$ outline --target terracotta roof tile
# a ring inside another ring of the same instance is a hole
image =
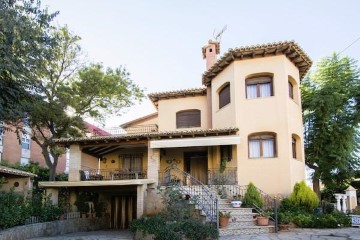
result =
[[[157,106],[157,102],[161,99],[179,98],[193,96],[197,96],[206,95],[206,88],[202,87],[204,88],[197,88],[178,90],[174,91],[158,92],[148,94],[148,96],[153,103]]]
[[[55,139],[54,142],[60,144],[65,145],[69,145],[73,143],[92,143],[109,142],[113,142],[111,141],[117,142],[123,140],[133,140],[154,138],[158,139],[161,138],[168,137],[166,138],[185,137],[205,136],[212,135],[230,135],[228,134],[234,135],[239,129],[235,127],[229,127],[231,128],[213,129],[205,129],[189,130],[175,131],[153,132],[137,134],[123,134],[119,135],[99,136],[87,137],[71,138],[67,138]]]
[[[33,177],[37,177],[37,175],[32,173],[16,169],[3,166],[0,166],[0,172],[19,176]]]
[[[300,78],[303,78],[312,65],[312,62],[308,55],[304,51],[295,41],[285,41],[283,42],[271,43],[259,45],[255,45],[242,47],[233,49],[229,49],[211,68],[204,73],[202,79],[202,83],[207,86],[211,84],[211,80],[218,74],[235,60],[242,60],[260,57],[274,56],[279,55],[285,55],[290,61],[294,63],[299,70],[300,74]]]

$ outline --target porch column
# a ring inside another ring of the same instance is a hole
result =
[[[346,213],[347,211],[347,197],[344,193],[342,196],[342,212]]]
[[[340,202],[341,198],[341,194],[334,194],[337,202],[336,207],[338,211],[341,211],[341,203]]]
[[[76,205],[75,204],[75,203],[77,199],[77,193],[75,191],[71,191],[69,196],[70,210],[72,212],[77,212],[78,210]]]
[[[160,149],[156,148],[153,149],[148,146],[148,169],[147,171],[148,179],[151,179],[155,181],[155,185],[159,184],[158,183],[159,176],[160,162]]]
[[[57,188],[47,188],[46,191],[46,195],[52,195],[50,196],[50,200],[51,200],[53,205],[57,206],[58,204],[58,192],[59,192]]]
[[[69,170],[69,174],[68,181],[80,181],[80,172],[79,172],[81,169],[81,150],[79,145],[71,145],[70,148]]]
[[[144,214],[145,195],[146,193],[146,186],[145,184],[143,185],[138,185],[137,188],[137,200],[136,213],[137,213],[136,217],[137,219],[141,218]]]

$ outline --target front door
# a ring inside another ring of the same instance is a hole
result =
[[[184,168],[186,172],[190,173],[190,175],[198,180],[204,184],[207,184],[208,166],[207,152],[206,151],[202,151],[200,152],[185,152],[184,155],[184,164],[185,164]]]

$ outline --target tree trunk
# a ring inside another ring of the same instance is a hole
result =
[[[314,191],[317,195],[319,199],[320,201],[321,199],[320,184],[320,180],[318,178],[314,177],[313,178],[313,189]]]
[[[56,173],[56,166],[52,165],[50,166],[49,167],[49,181],[55,181]]]

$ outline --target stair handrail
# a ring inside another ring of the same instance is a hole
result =
[[[176,185],[181,192],[186,195],[189,195],[190,197],[210,221],[216,224],[218,228],[218,200],[215,194],[213,194],[210,188],[194,177],[189,173],[182,170],[177,167],[175,163],[165,169],[165,180],[168,185],[172,184]],[[179,184],[181,180],[182,184]],[[202,195],[195,194],[197,193]]]
[[[257,187],[256,188],[259,193],[264,203],[264,205],[261,209],[260,207],[253,204],[251,207],[260,214],[264,214],[265,212],[266,211],[271,210],[273,214],[268,218],[273,221],[275,225],[275,231],[279,230],[278,229],[278,222],[277,203],[277,199],[268,194]],[[240,195],[243,197],[246,192],[247,188],[247,185],[241,185],[243,186],[237,185],[221,185],[221,189],[225,190],[227,195],[233,196]],[[220,187],[215,185],[215,188],[220,189],[218,188]]]

